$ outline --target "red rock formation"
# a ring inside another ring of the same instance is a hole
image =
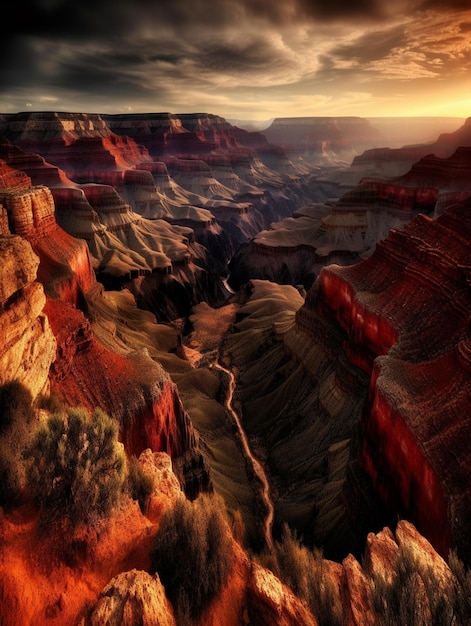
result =
[[[2,157],[0,160],[0,188],[27,188],[31,186],[31,179],[27,174],[11,167]]]
[[[138,454],[145,448],[166,452],[180,459],[182,481],[188,478],[188,492],[195,496],[202,488],[210,488],[207,468],[196,446],[194,431],[188,416],[183,409],[176,389],[163,369],[146,356],[128,359],[107,350],[97,342],[81,309],[86,309],[87,298],[100,296],[86,244],[64,232],[55,221],[53,197],[47,187],[0,189],[0,203],[5,235],[11,232],[18,236],[19,242],[28,247],[27,240],[39,258],[38,279],[44,286],[49,298],[45,309],[57,343],[57,351],[51,370],[51,387],[70,405],[98,406],[117,419],[121,426],[121,437],[130,454]],[[45,297],[33,297],[41,287],[37,282],[28,288],[29,316],[25,316],[24,345],[16,345],[14,359],[7,355],[10,365],[6,376],[24,377],[20,370],[27,369],[36,358],[38,350],[43,350],[43,369],[51,366],[50,350],[44,342],[50,334],[48,321],[40,316]],[[25,343],[31,333],[28,329],[30,324],[39,325],[45,335],[36,339],[36,343]],[[36,394],[44,386],[45,382],[39,374],[33,386]],[[21,273],[31,277],[24,256],[18,247],[19,258],[24,260],[25,268]],[[92,185],[88,190],[92,196],[101,187]],[[12,306],[6,306],[7,319],[11,318]],[[102,210],[106,210],[106,200],[99,194],[103,205]],[[110,187],[113,202],[117,193]],[[16,304],[16,316],[20,319],[20,310]],[[6,328],[5,333],[13,338],[12,331]],[[123,202],[123,212],[131,209]],[[21,355],[25,364],[16,362]],[[19,298],[15,298],[17,304],[23,301]]]
[[[54,204],[51,192],[47,187],[32,187],[28,189],[0,190],[0,202],[7,208],[10,231],[27,239],[40,259],[38,278],[44,285],[49,294],[76,304],[80,303],[83,297],[95,284],[95,278],[91,265],[88,250],[85,243],[70,236],[57,225],[54,215]]]
[[[420,214],[401,231],[392,231],[390,237],[379,244],[372,257],[353,267],[328,266],[319,275],[317,304],[325,315],[336,320],[344,335],[344,347],[349,360],[371,374],[368,400],[362,418],[363,441],[361,463],[370,476],[376,490],[390,507],[411,519],[443,555],[454,545],[468,558],[471,553],[469,518],[467,514],[471,501],[471,492],[468,479],[471,466],[465,443],[468,439],[470,422],[467,417],[471,391],[468,354],[469,298],[469,242],[471,238],[471,201],[449,208],[435,221]]]
[[[92,410],[97,405],[116,419],[120,425],[120,437],[129,455],[138,455],[147,448],[157,451],[164,451],[174,458],[185,454],[195,447],[195,436],[189,417],[184,411],[175,386],[166,372],[155,362],[144,355],[127,358],[106,349],[97,341],[91,330],[89,322],[79,310],[59,300],[48,299],[45,310],[57,342],[57,354],[51,369],[51,388],[61,396],[71,405],[82,405]]]
[[[15,170],[19,176],[23,173],[27,175],[33,185],[46,185],[49,187],[74,187],[75,185],[67,176],[63,170],[46,162],[44,158],[34,153],[24,151],[17,146],[7,142],[0,142],[0,158],[7,162],[9,166]],[[8,187],[12,185],[4,184]]]
[[[0,324],[2,339],[2,345],[0,349],[0,385],[16,379],[29,389],[34,399],[41,391],[47,388],[49,368],[54,358],[56,343],[47,318],[43,312],[46,300],[42,285],[36,281],[36,276],[39,260],[32,250],[31,245],[20,237],[1,234],[0,239]]]

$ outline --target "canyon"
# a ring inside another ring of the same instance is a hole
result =
[[[216,115],[156,113],[124,115],[30,112],[0,115],[0,319],[5,339],[0,352],[0,384],[21,383],[37,405],[45,397],[57,397],[69,407],[100,408],[114,418],[126,458],[136,458],[153,485],[144,509],[126,494],[102,529],[83,528],[77,542],[83,549],[66,563],[52,545],[62,541],[60,534],[39,535],[37,513],[23,484],[16,503],[5,501],[0,518],[2,623],[99,624],[126,614],[130,624],[142,618],[175,625],[175,614],[158,575],[149,574],[151,548],[165,514],[179,500],[221,496],[228,511],[227,531],[233,546],[233,568],[222,592],[209,603],[194,624],[317,624],[322,619],[252,553],[274,552],[287,523],[310,548],[323,547],[322,568],[346,624],[375,624],[371,577],[389,569],[404,545],[411,545],[447,587],[454,575],[445,561],[452,550],[470,564],[468,417],[470,357],[469,318],[471,174],[470,120],[430,144],[382,149],[382,132],[362,118],[278,118],[265,133],[244,131]],[[47,411],[39,408],[28,431],[46,421]],[[0,442],[0,456],[15,436],[8,432]],[[93,558],[103,564],[94,572]]]

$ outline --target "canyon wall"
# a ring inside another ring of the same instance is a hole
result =
[[[361,416],[362,439],[360,464],[370,477],[376,491],[391,509],[411,519],[443,555],[456,546],[467,559],[470,553],[468,518],[463,512],[469,508],[470,494],[465,477],[469,472],[468,454],[463,447],[469,428],[466,405],[469,401],[468,329],[469,321],[469,270],[470,200],[449,208],[435,220],[419,215],[400,231],[392,231],[389,238],[379,244],[371,258],[351,268],[331,266],[324,269],[319,276],[317,302],[327,317],[334,318],[344,336],[343,344],[346,356],[370,377],[368,397]]]
[[[461,146],[445,159],[432,155],[425,156],[412,166],[406,174],[392,178],[364,178],[338,198],[324,202],[312,203],[293,212],[292,216],[271,224],[270,229],[261,231],[234,255],[229,265],[230,275],[228,281],[233,289],[237,289],[252,278],[269,280],[285,284],[301,284],[309,288],[323,266],[331,263],[350,265],[373,253],[376,243],[387,237],[391,229],[401,228],[420,212],[430,216],[439,214],[448,207],[471,196],[471,148]]]
[[[96,281],[86,243],[65,233],[55,221],[53,197],[49,188],[42,186],[22,186],[15,177],[15,186],[0,189],[3,267],[2,284],[2,315],[5,335],[8,339],[3,354],[3,382],[16,379],[25,383],[35,397],[41,390],[50,388],[72,406],[99,407],[114,417],[120,425],[120,433],[128,454],[138,454],[146,448],[167,452],[173,457],[180,476],[192,497],[201,489],[211,489],[207,466],[197,447],[196,438],[190,419],[183,409],[175,386],[163,368],[144,353],[116,353],[104,347],[96,338],[86,317],[91,301],[102,298],[102,289]]]
[[[36,281],[36,276],[39,260],[26,240],[18,236],[3,234],[0,238],[0,322],[3,340],[0,352],[0,385],[15,380],[29,388],[33,397],[37,397],[39,393],[48,390],[50,366],[54,359],[56,348],[56,341],[44,311],[46,299],[42,285]],[[4,213],[4,209],[0,206],[0,212]]]
[[[271,142],[282,146],[289,154],[293,153],[300,155],[309,162],[320,163],[327,159],[334,163],[341,160],[350,163],[354,156],[373,146],[383,145],[381,133],[365,119],[357,117],[301,117],[297,118],[276,118],[268,128],[263,131],[263,135]]]
[[[470,554],[468,514],[470,495],[466,478],[470,470],[465,443],[468,437],[469,369],[469,254],[471,202],[469,198],[446,207],[435,219],[422,213],[378,243],[373,254],[356,265],[327,264],[297,310],[292,289],[251,279],[232,334],[226,337],[226,352],[239,373],[238,384],[245,427],[262,452],[277,490],[276,521],[287,520],[329,552],[349,545],[355,534],[390,522],[396,514],[411,520],[443,556],[454,546],[466,560]],[[283,313],[273,306],[289,298],[292,302]],[[419,196],[429,203],[427,193]]]

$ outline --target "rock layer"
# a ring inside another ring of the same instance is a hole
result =
[[[470,469],[469,455],[462,443],[467,440],[470,427],[466,408],[469,401],[468,331],[469,319],[469,246],[471,231],[469,216],[471,205],[468,201],[448,209],[435,221],[420,214],[401,231],[393,231],[389,238],[380,243],[371,259],[349,268],[330,266],[322,271],[318,282],[319,298],[326,316],[334,318],[342,331],[347,357],[370,376],[369,392],[361,422],[363,437],[361,464],[370,476],[376,490],[392,509],[410,518],[443,555],[455,545],[467,559],[470,553],[468,516],[463,512],[469,508],[471,493],[466,486]]]
[[[48,382],[49,368],[54,358],[56,346],[56,342],[44,310],[46,300],[42,285],[35,280],[39,260],[32,250],[30,244],[19,236],[2,236],[0,240],[0,324],[3,341],[0,351],[0,385],[16,379],[30,390],[34,399],[41,391],[47,390]]]

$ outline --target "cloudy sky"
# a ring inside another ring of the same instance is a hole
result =
[[[266,119],[278,116],[332,115],[422,115],[471,116],[471,0],[12,0],[0,40],[0,112],[50,110],[117,113],[158,111],[215,113],[231,119]]]

